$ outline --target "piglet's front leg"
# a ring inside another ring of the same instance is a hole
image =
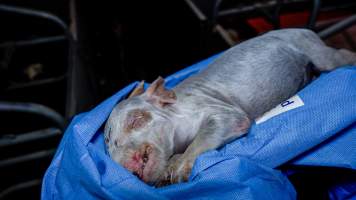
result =
[[[191,169],[192,166],[194,161],[192,161],[188,159],[183,159],[183,154],[175,154],[168,162],[168,166],[164,172],[159,180],[160,180],[156,185],[156,187],[160,187],[174,183],[178,182],[187,181],[189,177]],[[181,162],[187,163],[184,165],[178,165],[178,163],[182,163]],[[177,176],[177,173],[181,174],[181,176]],[[182,179],[178,181],[178,178]],[[177,180],[173,180],[173,179],[177,179]]]
[[[175,160],[169,161],[167,169],[166,175],[168,175],[168,179],[170,184],[189,181],[188,180],[194,163],[197,156],[193,156],[193,154],[179,154]]]
[[[250,126],[250,121],[245,115],[237,114],[227,114],[223,115],[214,115],[207,119],[201,127],[199,131],[193,141],[186,150],[183,154],[178,154],[172,157],[169,161],[168,166],[165,171],[162,179],[165,184],[159,184],[159,186],[176,183],[188,181],[193,165],[196,159],[200,154],[209,150],[217,148],[227,142],[239,137],[247,132],[247,131]]]

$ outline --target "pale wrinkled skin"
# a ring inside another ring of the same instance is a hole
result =
[[[293,95],[310,81],[308,67],[312,63],[315,68],[320,71],[331,70],[339,66],[356,63],[356,58],[355,54],[346,50],[338,50],[326,47],[314,32],[301,29],[287,29],[272,32],[244,42],[228,50],[200,73],[185,80],[172,90],[165,90],[163,80],[158,78],[144,94],[142,88],[138,89],[132,97],[119,103],[111,114],[105,128],[105,136],[109,153],[114,160],[133,172],[146,182],[158,185],[187,181],[195,159],[202,153],[208,150],[217,148],[225,143],[241,136],[248,131],[251,121]],[[150,122],[144,123],[138,119],[125,120],[130,112],[135,109],[150,113]],[[136,127],[141,127],[124,134],[126,127]],[[144,150],[148,145],[150,154]]]
[[[151,176],[146,179],[146,182],[153,182],[160,176],[159,172],[164,171],[167,162],[169,158],[173,153],[172,147],[173,143],[172,138],[168,136],[173,134],[173,127],[168,121],[170,120],[168,115],[148,103],[139,99],[139,97],[132,97],[134,98],[121,102],[113,111],[111,116],[116,116],[109,118],[105,131],[106,137],[110,138],[108,145],[108,151],[112,158],[116,161],[123,164],[125,160],[130,157],[134,150],[137,150],[143,143],[148,142],[154,145],[155,151],[157,151],[155,159],[157,159],[159,164],[156,171]],[[132,107],[132,106],[146,110],[154,110],[157,112],[152,112],[152,121],[143,129],[138,131],[134,131],[128,134],[115,134],[122,132],[125,117]],[[108,124],[112,124],[114,126],[108,126]],[[167,134],[157,134],[164,132]],[[115,132],[116,130],[120,130],[120,132]],[[115,145],[115,141],[117,141],[117,145]]]

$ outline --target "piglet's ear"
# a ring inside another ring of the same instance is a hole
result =
[[[144,93],[144,81],[141,81],[131,93],[128,98],[135,97],[133,96],[137,96]]]
[[[162,77],[158,77],[150,86],[146,91],[145,93],[148,101],[163,107],[167,105],[172,104],[176,102],[176,96],[173,90],[169,90],[165,89],[165,82],[163,78]]]

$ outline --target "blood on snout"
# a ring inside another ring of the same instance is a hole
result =
[[[152,153],[153,149],[152,145],[148,143],[144,143],[136,150],[132,153],[128,160],[127,160],[123,163],[124,167],[131,171],[135,175],[139,177],[139,178],[143,178],[144,172],[144,170],[149,159],[149,155]]]
[[[152,120],[152,117],[150,113],[142,109],[134,109],[130,111],[129,111],[126,118],[124,122],[124,133],[129,133],[133,130],[137,130],[145,126],[148,122]]]

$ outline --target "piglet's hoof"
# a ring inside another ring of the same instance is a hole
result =
[[[158,187],[156,188],[166,186],[171,184],[171,181],[168,179],[164,179],[166,180],[161,180],[155,184],[155,187]]]
[[[183,182],[187,182],[193,165],[194,160],[193,162],[191,159],[187,159],[183,156],[181,154],[177,154],[172,157],[169,161],[168,166],[165,171],[163,175],[164,177],[160,180],[163,180],[160,186],[177,183]]]

